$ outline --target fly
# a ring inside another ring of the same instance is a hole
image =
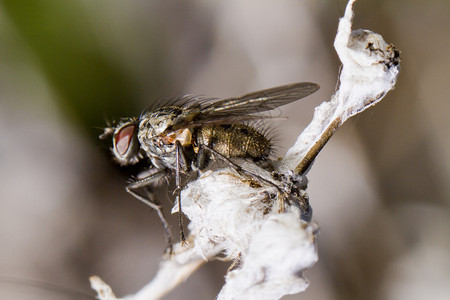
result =
[[[250,125],[252,121],[257,121],[265,117],[256,113],[268,111],[303,98],[313,93],[319,89],[319,85],[307,82],[300,82],[276,87],[247,94],[242,96],[224,99],[208,99],[190,96],[181,97],[175,104],[163,106],[157,109],[145,110],[139,118],[129,118],[123,119],[115,125],[108,127],[100,137],[102,139],[112,136],[113,144],[112,151],[117,162],[122,165],[131,165],[145,159],[151,163],[148,173],[144,176],[133,180],[126,188],[128,192],[156,210],[164,226],[170,252],[172,243],[169,226],[158,202],[153,196],[151,190],[151,185],[157,185],[169,176],[175,176],[176,192],[181,191],[181,174],[187,174],[193,169],[204,170],[213,158],[219,158],[228,162],[239,170],[239,166],[229,159],[241,158],[259,161],[266,159],[271,154],[272,146],[270,141],[260,130]],[[179,215],[181,241],[185,242],[181,213],[181,197],[177,196]]]

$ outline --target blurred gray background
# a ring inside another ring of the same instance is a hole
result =
[[[291,82],[312,81],[321,84],[320,92],[280,110],[290,119],[276,124],[276,135],[279,145],[278,155],[282,155],[312,118],[313,108],[333,94],[340,62],[332,46],[338,20],[346,6],[346,1],[281,0],[275,1],[121,0],[32,1],[2,0],[0,7],[0,298],[5,299],[80,299],[68,293],[57,294],[45,288],[35,289],[28,284],[11,284],[9,278],[34,279],[90,293],[87,277],[96,273],[110,284],[119,296],[135,292],[155,275],[165,244],[163,232],[156,214],[126,193],[124,189],[127,178],[136,170],[115,166],[108,151],[109,144],[97,140],[107,119],[137,115],[154,101],[188,93],[218,97],[227,97]],[[311,285],[305,293],[284,298],[292,299],[447,299],[450,294],[450,187],[450,117],[450,2],[446,0],[390,1],[359,0],[356,4],[355,28],[372,29],[401,50],[402,68],[396,88],[379,104],[345,124],[322,151],[309,174],[309,193],[316,220],[322,228],[318,240],[320,260],[306,275]],[[227,263],[213,262],[206,265],[164,299],[213,299],[223,284]]]

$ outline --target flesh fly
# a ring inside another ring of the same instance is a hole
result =
[[[271,153],[273,146],[269,138],[257,128],[248,124],[266,117],[258,113],[266,112],[308,96],[319,89],[319,85],[307,82],[300,82],[281,86],[250,93],[242,96],[223,99],[208,99],[191,96],[183,96],[173,104],[165,105],[159,108],[145,110],[139,118],[126,118],[107,128],[100,138],[104,139],[112,136],[114,158],[120,165],[131,165],[146,159],[149,163],[149,169],[145,176],[133,180],[126,188],[128,192],[156,210],[164,226],[169,246],[171,249],[172,240],[168,224],[158,201],[154,199],[151,188],[169,176],[175,176],[176,191],[181,191],[181,174],[188,174],[193,170],[204,170],[212,160],[220,158],[239,170],[238,165],[230,159],[241,158],[257,162],[266,159]],[[185,242],[181,213],[181,205],[180,196],[177,196],[179,214],[181,241]]]

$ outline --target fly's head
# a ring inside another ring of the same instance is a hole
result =
[[[142,157],[140,148],[140,144],[137,136],[138,134],[138,121],[134,118],[122,119],[118,124],[107,127],[102,135],[100,135],[100,139],[104,139],[108,138],[112,136],[113,146],[111,149],[114,155],[115,160],[121,165],[129,165],[136,164]]]

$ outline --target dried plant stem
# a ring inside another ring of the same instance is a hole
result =
[[[337,117],[326,129],[320,137],[319,139],[311,148],[306,154],[299,164],[295,169],[295,173],[302,175],[307,171],[316,157],[328,141],[338,129],[342,123],[341,118]]]

